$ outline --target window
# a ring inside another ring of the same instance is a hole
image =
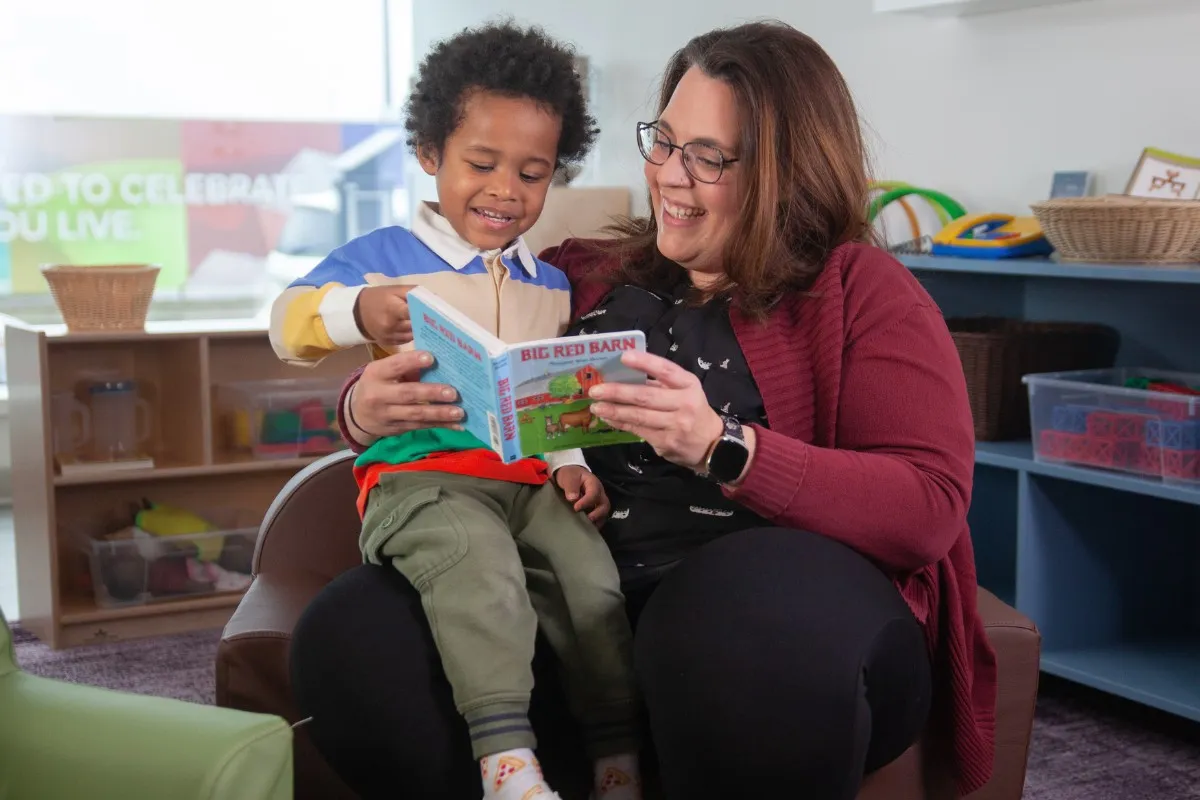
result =
[[[412,75],[411,0],[285,2],[281,0],[211,0],[194,4],[163,3],[159,0],[45,0],[38,4],[7,4],[0,14],[0,75],[17,76],[0,93],[0,311],[33,323],[58,322],[58,315],[37,268],[42,263],[157,263],[162,266],[150,318],[243,318],[258,315],[281,287],[346,238],[407,217],[407,181],[412,169],[394,114]]]

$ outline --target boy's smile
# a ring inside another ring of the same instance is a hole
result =
[[[481,250],[501,249],[531,228],[540,216],[556,163],[562,120],[553,112],[529,98],[515,98],[477,90],[464,98],[460,123],[447,138],[440,154],[423,149],[417,154],[423,170],[436,178],[439,210],[459,236]]]

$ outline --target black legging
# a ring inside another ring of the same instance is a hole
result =
[[[864,775],[895,759],[916,739],[928,715],[932,681],[923,632],[889,580],[865,558],[826,537],[784,529],[761,529],[726,535],[689,556],[650,591],[628,591],[628,604],[636,626],[635,665],[652,735],[642,766],[652,782],[659,773],[665,797],[675,800],[785,796],[786,787],[811,800],[853,800]],[[339,576],[313,601],[296,626],[292,652],[292,679],[297,703],[316,745],[339,774],[365,798],[413,800],[478,800],[481,786],[466,727],[456,710],[416,591],[394,569],[364,565]],[[591,779],[577,728],[568,715],[551,654],[543,647],[534,661],[536,683],[529,715],[539,738],[538,753],[549,784],[567,800],[587,797]]]

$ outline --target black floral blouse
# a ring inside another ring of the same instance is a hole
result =
[[[584,452],[590,468],[603,481],[612,504],[612,515],[603,528],[625,583],[656,578],[691,550],[726,533],[769,524],[765,520],[724,496],[718,485],[659,457],[647,444],[639,443],[593,447]],[[617,287],[595,308],[570,328],[570,334],[602,333],[638,329],[646,334],[648,352],[670,359],[699,377],[712,408],[748,423],[767,424],[762,398],[752,377],[730,323],[728,301],[719,300],[697,307],[684,302],[690,285],[685,281],[670,293],[660,295],[632,286]]]

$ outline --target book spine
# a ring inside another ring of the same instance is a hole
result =
[[[517,423],[515,402],[510,365],[510,354],[506,352],[493,359],[492,370],[497,402],[496,413],[489,415],[489,430],[492,446],[505,463],[511,463],[523,457]]]

